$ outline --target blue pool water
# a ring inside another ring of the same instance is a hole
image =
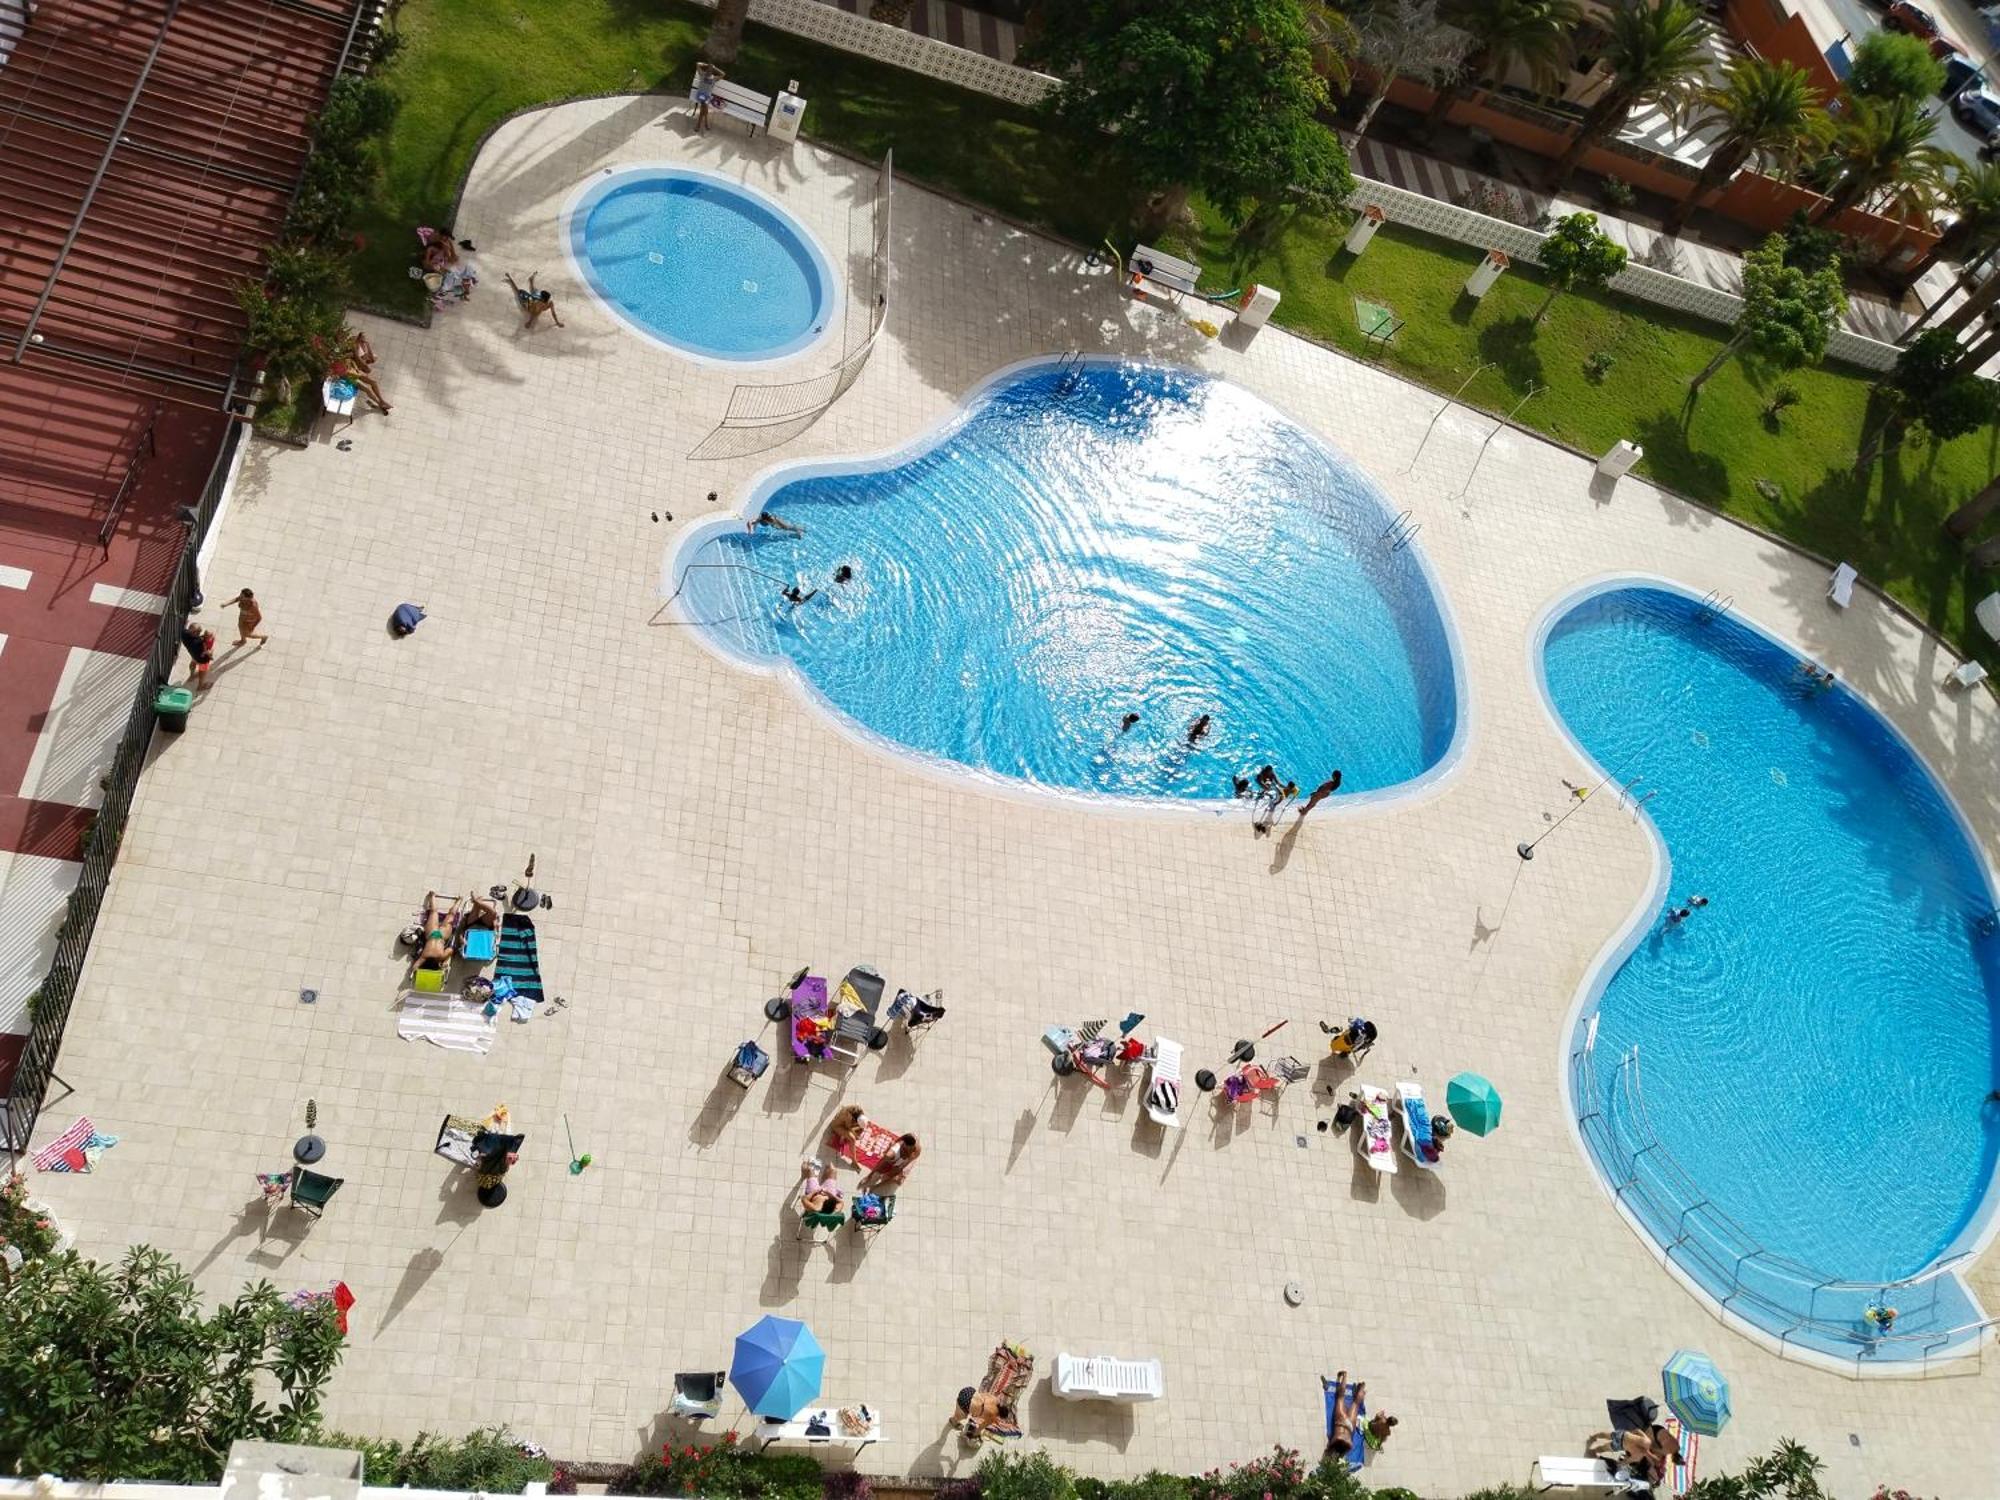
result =
[[[1900,1337],[1876,1348],[1860,1315],[1872,1297],[1866,1287],[1813,1291],[1823,1279],[1872,1284],[1914,1276],[1978,1238],[2000,1138],[2000,1111],[1981,1102],[1996,1083],[2000,940],[1980,931],[1995,899],[1963,824],[1925,767],[1879,715],[1843,686],[1815,691],[1797,674],[1798,656],[1759,632],[1667,588],[1623,584],[1587,595],[1553,620],[1542,641],[1546,688],[1561,721],[1603,772],[1633,786],[1665,847],[1665,889],[1597,999],[1595,1051],[1574,1076],[1586,1143],[1641,1224],[1701,1286],[1765,1329],[1844,1357],[1917,1357],[1914,1334],[1979,1316],[1956,1277],[1890,1294]],[[1679,925],[1664,917],[1696,892],[1710,900]],[[1571,1047],[1582,1048],[1593,1011],[1587,997]],[[1637,1072],[1617,1064],[1637,1046]]]
[[[1308,789],[1338,767],[1346,795],[1395,786],[1439,768],[1457,739],[1459,713],[1451,634],[1415,544],[1398,549],[1382,535],[1393,519],[1379,492],[1354,465],[1241,389],[1181,371],[1134,363],[1035,364],[1005,375],[974,395],[956,421],[906,452],[872,462],[788,468],[762,484],[746,513],[767,510],[804,529],[802,538],[724,521],[691,533],[669,564],[680,608],[733,657],[762,665],[789,663],[836,711],[881,737],[927,757],[1041,787],[1111,796],[1187,800],[1231,797],[1231,776],[1270,763]],[[1213,732],[1191,749],[1185,731],[1200,714],[1212,715]],[[779,596],[794,581],[821,594],[798,608]],[[846,587],[828,581],[842,563],[855,569]],[[1142,720],[1120,735],[1128,710]]]
[[[684,352],[728,362],[771,359],[797,353],[815,340],[830,321],[837,287],[827,258],[806,230],[773,203],[724,179],[684,168],[645,167],[615,171],[586,187],[569,209],[568,241],[573,262],[588,286],[629,326]]]

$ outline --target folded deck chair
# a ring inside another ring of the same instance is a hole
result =
[[[838,1020],[827,1050],[857,1063],[864,1049],[879,1050],[887,1045],[888,1033],[878,1023],[877,1016],[885,986],[884,978],[870,966],[858,965],[848,971],[838,990]]]
[[[1177,1127],[1180,1123],[1178,1116],[1181,1081],[1182,1044],[1162,1037],[1155,1040],[1145,1103],[1148,1116],[1161,1127]]]
[[[1387,1093],[1380,1088],[1370,1085],[1361,1085],[1355,1090],[1360,1100],[1361,1117],[1355,1139],[1355,1150],[1368,1165],[1382,1173],[1394,1173],[1397,1167]]]
[[[1842,562],[1833,571],[1827,587],[1827,596],[1836,607],[1846,608],[1851,602],[1854,585],[1858,578],[1858,573],[1850,564]]]
[[[302,1166],[296,1166],[291,1176],[289,1206],[299,1209],[315,1220],[322,1216],[329,1201],[343,1184],[344,1180],[315,1173]]]
[[[1367,1412],[1364,1400],[1357,1400],[1353,1439],[1345,1456],[1350,1472],[1357,1473],[1366,1465],[1367,1446],[1364,1434]],[[1344,1384],[1322,1378],[1325,1441],[1330,1443],[1333,1436],[1336,1404],[1345,1389]]]
[[[1421,1086],[1411,1081],[1399,1081],[1396,1086],[1397,1107],[1403,1121],[1403,1146],[1405,1154],[1422,1170],[1435,1170],[1440,1156],[1432,1130],[1427,1106]]]
[[[516,994],[524,997],[532,1004],[541,1002],[544,994],[539,968],[537,935],[533,921],[525,915],[511,912],[503,916],[497,951],[495,978],[511,980]]]

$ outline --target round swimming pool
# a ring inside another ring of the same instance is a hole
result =
[[[2000,1066],[2000,939],[1985,865],[1958,811],[1908,743],[1856,693],[1808,678],[1795,650],[1669,585],[1621,581],[1587,590],[1552,613],[1538,644],[1545,689],[1562,724],[1610,781],[1597,795],[1636,804],[1660,841],[1654,898],[1587,984],[1569,1044],[1571,1089],[1585,1144],[1628,1215],[1690,1282],[1751,1325],[1792,1345],[1856,1364],[1910,1361],[1974,1341],[1979,1307],[1955,1273],[1990,1231],[2000,1109],[1986,1100]],[[1890,1338],[1867,1313],[1876,1304],[1898,1309]]]
[[[975,391],[945,428],[880,459],[782,468],[758,483],[744,511],[784,522],[747,531],[742,517],[693,529],[669,560],[669,587],[685,616],[734,661],[790,671],[843,722],[919,757],[1042,789],[1181,804],[1233,800],[1233,779],[1267,764],[1308,791],[1340,769],[1342,798],[1378,793],[1439,775],[1462,739],[1455,640],[1424,560],[1375,486],[1354,464],[1239,387],[1165,366],[1075,358],[1016,366]]]
[[[565,241],[578,276],[619,319],[644,336],[693,357],[738,363],[781,359],[800,353],[819,339],[832,324],[839,291],[828,258],[805,228],[768,198],[714,174],[680,166],[645,165],[613,170],[580,188],[566,211]]]

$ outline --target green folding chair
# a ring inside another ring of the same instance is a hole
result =
[[[325,1176],[297,1165],[292,1172],[288,1205],[299,1209],[315,1220],[322,1216],[329,1201],[342,1185],[344,1180]]]
[[[802,1239],[820,1229],[838,1229],[845,1220],[844,1213],[837,1211],[824,1212],[810,1211],[802,1215],[799,1231],[795,1237]]]

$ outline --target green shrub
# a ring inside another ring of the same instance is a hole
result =
[[[503,1425],[476,1430],[456,1440],[423,1431],[409,1443],[334,1435],[324,1440],[329,1446],[358,1448],[364,1454],[364,1478],[370,1487],[400,1487],[519,1494],[527,1483],[548,1481],[555,1471],[547,1459],[527,1456],[518,1441]]]
[[[826,1480],[818,1461],[808,1454],[763,1454],[741,1448],[736,1431],[731,1430],[713,1444],[665,1445],[658,1453],[647,1455],[611,1485],[613,1493],[708,1497],[712,1500],[822,1500]]]
[[[977,1470],[982,1500],[1079,1500],[1075,1473],[1054,1460],[1043,1450],[1021,1451],[1002,1448],[989,1451]]]
[[[1275,1445],[1270,1455],[1239,1464],[1232,1464],[1225,1470],[1211,1470],[1194,1481],[1192,1488],[1194,1500],[1293,1500],[1306,1489],[1307,1475],[1298,1451]]]
[[[1135,1479],[1113,1481],[1103,1486],[1104,1494],[1101,1500],[1192,1500],[1193,1482],[1185,1476],[1170,1474],[1157,1470],[1152,1470]]]
[[[1598,350],[1591,353],[1583,362],[1583,373],[1594,384],[1601,384],[1615,363],[1615,357],[1607,351]]]
[[[1635,200],[1635,192],[1629,183],[1616,176],[1607,176],[1602,179],[1601,189],[1604,199],[1614,207],[1622,209],[1631,207]]]

